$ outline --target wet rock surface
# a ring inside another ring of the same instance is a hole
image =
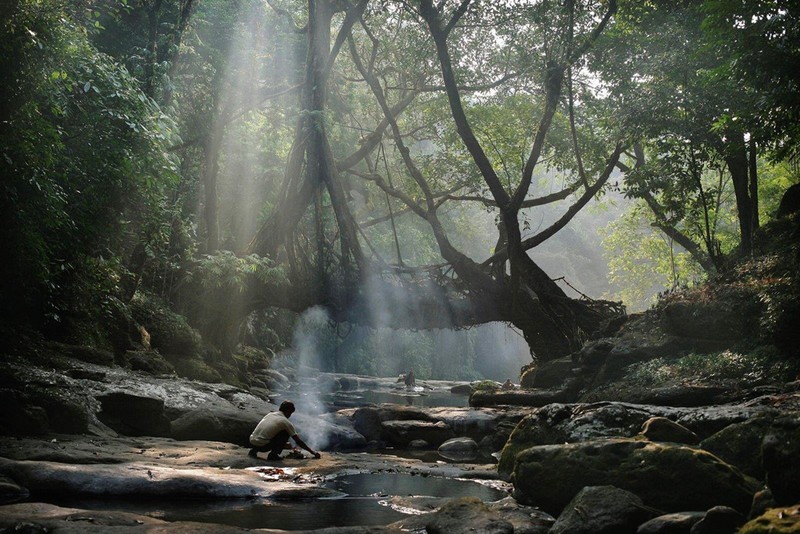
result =
[[[748,522],[739,530],[739,534],[787,534],[800,532],[800,504],[795,506],[774,508],[769,510],[762,515]]]
[[[430,534],[464,534],[478,532],[489,534],[513,534],[514,526],[497,512],[492,510],[485,504],[475,498],[462,498],[444,504],[441,508],[425,520],[425,531]]]
[[[587,486],[582,489],[570,502],[551,529],[549,534],[571,534],[634,533],[639,525],[648,520],[653,514],[645,508],[640,498],[632,493],[612,486]]]
[[[25,367],[22,363],[4,362],[0,429],[8,436],[0,438],[0,498],[7,503],[23,498],[24,502],[0,507],[0,527],[86,532],[114,529],[241,532],[241,528],[178,521],[166,522],[144,515],[59,508],[34,502],[58,494],[123,498],[200,499],[210,503],[229,498],[287,503],[310,502],[342,495],[324,484],[326,479],[345,474],[365,473],[476,480],[510,490],[498,477],[513,477],[514,495],[493,503],[428,496],[385,495],[386,505],[409,516],[384,526],[337,527],[314,531],[335,533],[420,531],[533,533],[558,532],[726,532],[749,511],[754,492],[766,482],[776,501],[763,500],[760,511],[779,504],[789,511],[797,501],[798,418],[800,399],[797,386],[747,392],[748,400],[723,405],[695,406],[707,389],[683,406],[654,391],[647,394],[668,405],[611,401],[587,403],[551,401],[580,398],[575,375],[588,368],[610,370],[608,363],[622,348],[600,342],[568,361],[564,359],[529,375],[534,383],[556,389],[474,390],[473,384],[429,381],[413,392],[397,385],[395,379],[321,373],[299,377],[291,370],[259,370],[252,388],[200,382],[98,364],[109,355],[90,352],[49,367]],[[247,457],[247,437],[264,413],[275,409],[282,398],[299,399],[301,407],[292,419],[304,439],[324,453],[321,460],[299,457],[275,462]],[[473,406],[434,406],[432,396],[453,390],[472,392]],[[444,458],[475,462],[503,448],[499,464],[443,463]],[[301,383],[319,393],[314,402],[305,399]],[[677,396],[699,393],[698,388],[679,388]],[[770,528],[788,518],[770,515]],[[376,454],[375,449],[393,449],[397,454]],[[368,402],[389,397],[401,403]],[[654,514],[677,512],[648,521]],[[560,382],[557,375],[571,373]]]
[[[668,512],[705,509],[718,505],[726,505],[746,513],[749,509],[753,495],[758,488],[758,483],[712,455],[699,449],[675,444],[649,442],[633,439],[617,438],[563,445],[547,445],[528,448],[518,455],[513,470],[514,495],[521,503],[538,505],[551,514],[558,515],[577,493],[585,486],[612,485],[638,495],[646,505]]]
[[[689,534],[692,527],[701,520],[705,516],[705,512],[695,511],[693,512],[682,512],[660,515],[641,524],[636,531],[637,534]]]
[[[653,417],[644,422],[641,434],[650,441],[660,441],[690,444],[697,444],[699,440],[698,436],[693,432],[685,427],[665,417]]]

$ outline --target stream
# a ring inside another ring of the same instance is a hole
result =
[[[444,458],[433,448],[422,449],[390,447],[367,452],[365,456],[379,458],[386,464],[385,472],[346,472],[318,478],[315,482],[318,486],[340,492],[340,497],[283,500],[259,498],[246,500],[157,500],[151,499],[66,497],[62,495],[37,496],[38,499],[65,507],[99,511],[122,511],[144,515],[167,521],[191,521],[213,523],[252,529],[308,530],[334,527],[387,525],[410,515],[431,511],[443,498],[476,497],[485,502],[497,501],[509,495],[501,481],[472,480],[432,475],[421,472],[394,472],[393,465],[408,460],[433,467],[456,463],[469,469],[471,464],[494,463],[495,459],[489,456]],[[387,403],[402,406],[431,407],[467,407],[468,396],[450,393],[453,383],[432,381],[423,383],[414,388],[406,388],[391,379],[360,378],[342,375],[316,377],[312,384],[296,384],[284,394],[294,399],[300,412],[312,416],[334,412],[340,409]],[[318,387],[333,382],[339,387],[333,388]],[[354,459],[363,453],[342,454]]]

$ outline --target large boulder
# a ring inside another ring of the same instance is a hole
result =
[[[517,454],[531,446],[578,442],[610,437],[633,437],[639,432],[644,422],[656,415],[677,417],[678,413],[668,408],[622,403],[598,403],[594,404],[551,404],[538,409],[521,421],[513,431],[503,449],[498,469],[502,474],[510,474]]]
[[[570,502],[551,529],[549,534],[634,534],[638,526],[649,519],[653,514],[645,509],[641,499],[632,493],[612,486],[586,486]]]
[[[727,427],[732,424],[743,422],[761,416],[775,415],[776,411],[768,406],[760,405],[757,398],[752,402],[745,404],[707,406],[675,410],[679,414],[674,420],[694,432],[702,440]]]
[[[517,502],[510,496],[488,504],[489,508],[497,513],[504,519],[512,524],[514,528],[514,534],[548,534],[556,519],[538,508],[522,505]]]
[[[575,392],[570,389],[537,389],[503,390],[498,389],[496,390],[476,390],[470,397],[469,402],[471,407],[481,407],[507,405],[514,406],[540,407],[548,404],[575,400]]]
[[[729,393],[728,388],[722,386],[685,384],[678,384],[659,387],[645,388],[632,392],[625,399],[630,402],[675,407],[702,407],[725,401],[725,395]]]
[[[263,414],[238,409],[232,406],[227,406],[209,403],[186,413],[171,422],[171,436],[178,440],[198,440],[221,441],[249,447],[249,437],[255,427],[262,418]]]
[[[20,486],[13,480],[0,474],[0,504],[7,504],[20,501],[29,498],[29,492],[27,489]]]
[[[71,388],[53,389],[40,385],[25,388],[25,395],[32,404],[42,407],[46,413],[50,432],[69,434],[80,434],[88,432],[90,422],[89,407],[90,401],[84,393]]]
[[[382,421],[380,412],[375,408],[368,407],[357,409],[353,414],[354,429],[364,436],[368,441],[376,441],[380,439],[382,430],[381,423]]]
[[[689,534],[693,525],[702,520],[705,515],[703,511],[690,511],[688,512],[677,512],[658,516],[643,523],[637,529],[637,534]]]
[[[434,421],[443,421],[451,427],[456,435],[473,438],[477,441],[489,435],[493,435],[500,423],[510,420],[515,423],[522,419],[522,415],[517,412],[485,408],[472,409],[460,408],[431,408],[428,413]]]
[[[18,391],[10,389],[0,389],[0,435],[9,436],[42,435],[49,431],[49,421],[46,411],[40,406],[33,404],[27,396]]]
[[[727,505],[744,512],[749,509],[753,495],[758,488],[757,482],[705,451],[683,445],[620,438],[570,444],[537,446],[523,451],[517,455],[512,478],[515,489],[515,496],[521,503],[539,506],[549,513],[558,514],[584,486],[612,485],[639,495],[646,505],[668,512],[708,509],[717,505]]]
[[[572,369],[574,365],[572,358],[568,356],[543,363],[538,366],[532,376],[528,375],[529,377],[523,385],[526,387],[546,389],[551,388],[556,388],[572,377]]]
[[[81,465],[34,461],[16,461],[0,459],[0,473],[12,479],[35,495],[54,494],[63,496],[130,497],[148,499],[191,499],[250,498],[258,496],[268,496],[279,488],[261,479],[257,473],[245,470],[233,470],[221,477],[217,468],[179,469],[138,463]]]
[[[682,443],[692,445],[696,444],[700,441],[698,437],[695,433],[683,426],[665,417],[653,417],[644,422],[642,429],[642,435],[650,441],[656,441]]]
[[[717,432],[701,442],[700,447],[710,452],[728,463],[737,467],[743,472],[760,480],[764,480],[764,471],[762,459],[761,444],[771,425],[771,418],[757,417],[750,420],[732,424]]]
[[[533,446],[565,442],[567,433],[556,425],[562,421],[570,417],[571,410],[569,405],[552,404],[536,411],[522,420],[515,428],[511,434],[502,451],[498,467],[499,474],[508,475],[512,472],[517,455],[522,451]]]
[[[436,422],[413,420],[406,420],[402,421],[386,421],[382,422],[382,434],[388,443],[404,446],[414,440],[423,440],[434,446],[438,446],[449,439],[455,437],[452,428],[442,421]]]
[[[161,354],[156,351],[148,350],[139,350],[137,351],[127,351],[125,354],[125,359],[132,370],[139,371],[155,376],[172,375],[175,373],[175,369]]]
[[[363,435],[354,429],[352,422],[348,419],[331,414],[321,416],[302,414],[295,414],[292,419],[296,429],[303,440],[313,448],[319,450],[347,450],[362,449],[366,447],[367,441]]]
[[[706,512],[703,518],[691,527],[690,534],[735,534],[738,530],[746,521],[745,516],[732,508],[724,506],[716,506]]]
[[[436,512],[430,515],[425,524],[425,531],[429,534],[471,534],[477,532],[485,534],[513,534],[515,530],[512,524],[504,519],[500,515],[478,499],[466,497],[447,502]]]
[[[479,448],[477,443],[473,439],[464,437],[450,439],[441,444],[438,449],[438,454],[443,457],[448,459],[464,461],[476,458],[479,452]]]
[[[776,214],[778,218],[784,217],[800,211],[800,184],[794,184],[787,189],[782,196]]]
[[[775,420],[771,429],[762,442],[762,453],[767,485],[771,491],[777,504],[782,506],[786,506],[800,503],[800,419],[795,416]]]
[[[356,431],[372,442],[387,441],[397,445],[404,445],[406,437],[400,437],[391,427],[400,427],[404,425],[385,424],[394,421],[417,421],[413,425],[409,423],[405,424],[425,429],[436,423],[442,423],[448,427],[451,433],[446,439],[453,437],[467,437],[479,442],[485,441],[487,448],[496,450],[502,446],[516,423],[522,419],[523,413],[522,409],[490,408],[435,407],[430,408],[381,404],[382,405],[357,408],[351,412],[350,418]],[[423,439],[434,445],[440,444],[431,442],[426,437],[415,437],[411,439]],[[350,413],[348,409],[339,413]],[[430,423],[422,426],[416,423]]]
[[[731,425],[760,417],[774,417],[776,411],[770,405],[762,405],[758,398],[746,405],[734,405],[691,407],[675,407],[619,402],[600,402],[588,404],[551,404],[537,409],[521,420],[505,444],[499,466],[500,473],[510,474],[517,453],[532,446],[586,441],[610,437],[632,437],[637,435],[646,421],[654,417],[666,418],[684,427],[702,440]],[[686,434],[688,440],[692,434]]]
[[[114,354],[109,351],[81,345],[65,345],[54,342],[51,346],[69,357],[88,363],[101,365],[110,367],[114,365]]]
[[[203,353],[202,339],[198,331],[191,327],[185,318],[170,310],[168,306],[152,297],[137,293],[129,305],[135,320],[145,328],[150,336],[150,345],[161,353],[173,364],[177,363],[177,359],[186,358],[199,359]]]
[[[584,368],[588,368],[592,369],[597,368],[604,364],[609,354],[615,345],[613,340],[607,339],[591,341],[586,343],[579,352],[573,356],[574,361],[573,365],[577,365]]]
[[[769,510],[762,515],[748,522],[739,530],[739,534],[795,534],[800,531],[800,505],[796,505],[786,508],[782,507]]]
[[[164,413],[164,401],[160,398],[131,394],[126,392],[118,391],[98,396],[97,400],[101,403],[101,410],[97,415],[98,419],[106,425],[121,434],[131,436],[139,436],[144,435],[166,437],[170,435],[170,424]]]

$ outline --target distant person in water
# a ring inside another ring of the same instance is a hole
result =
[[[413,371],[414,370],[410,370],[406,373],[405,378],[405,383],[406,387],[413,387],[416,385],[415,378]]]
[[[515,389],[515,386],[511,381],[509,377],[502,385],[501,388],[503,390],[511,390]]]
[[[320,453],[313,450],[298,436],[292,423],[287,420],[295,412],[295,405],[290,401],[283,401],[277,411],[269,413],[263,417],[254,430],[249,439],[253,447],[249,452],[250,457],[257,458],[257,452],[269,452],[267,460],[282,460],[280,454],[282,450],[291,448],[288,444],[289,437],[293,438],[296,444],[310,453],[317,459],[321,457]]]

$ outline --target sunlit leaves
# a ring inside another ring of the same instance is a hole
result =
[[[615,294],[609,296],[615,299],[621,299],[630,310],[642,310],[653,304],[658,293],[664,289],[672,289],[690,284],[702,278],[703,271],[690,255],[670,240],[661,232],[647,224],[647,208],[640,204],[621,218],[605,227],[602,231],[604,235],[602,244],[608,261],[609,271],[609,280],[616,289]]]
[[[206,255],[200,258],[190,276],[199,280],[202,286],[209,289],[226,288],[242,293],[247,289],[249,282],[256,281],[266,284],[276,284],[285,281],[283,270],[275,265],[271,260],[255,255],[244,256],[240,257],[229,251],[221,251],[211,255]]]
[[[114,267],[140,225],[159,206],[158,199],[176,179],[174,162],[164,153],[164,143],[174,137],[172,124],[149,99],[143,97],[127,71],[90,44],[84,31],[59,2],[23,2],[9,23],[11,38],[3,40],[0,61],[4,73],[10,65],[17,84],[7,84],[8,122],[2,130],[0,165],[3,175],[10,178],[0,193],[9,219],[3,230],[4,241],[15,250],[15,263],[3,267],[12,270],[26,299],[40,299],[52,320],[71,306],[86,308],[80,300],[109,290],[109,284],[97,284],[98,274]],[[115,277],[104,277],[113,289]]]

